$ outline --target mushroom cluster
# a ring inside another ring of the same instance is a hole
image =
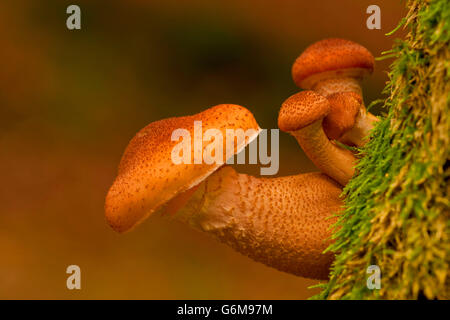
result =
[[[341,39],[326,39],[311,45],[296,60],[292,69],[292,75],[295,82],[301,89],[307,89],[290,97],[283,103],[279,113],[278,124],[280,129],[293,135],[307,155],[321,172],[301,174],[285,177],[259,178],[239,173],[224,163],[204,163],[176,164],[171,161],[171,153],[176,143],[170,139],[174,130],[182,128],[193,134],[195,121],[201,121],[206,129],[217,129],[225,135],[227,129],[253,129],[255,133],[240,144],[230,147],[224,143],[223,156],[227,160],[236,154],[256,137],[260,129],[252,113],[242,106],[226,104],[218,105],[191,116],[171,118],[153,122],[138,132],[128,145],[120,162],[118,174],[106,197],[105,206],[106,219],[112,228],[120,233],[129,231],[157,211],[165,216],[177,219],[211,235],[252,259],[291,274],[316,279],[327,279],[330,266],[334,257],[332,253],[324,251],[331,242],[331,225],[336,221],[335,214],[342,210],[341,189],[353,175],[356,158],[352,152],[339,146],[333,139],[352,146],[362,146],[369,131],[377,119],[365,110],[360,83],[363,76],[373,71],[374,59],[368,50],[356,43]],[[192,147],[191,159],[195,157],[195,151]]]

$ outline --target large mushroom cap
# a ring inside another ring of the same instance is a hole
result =
[[[329,139],[339,139],[343,134],[352,129],[355,124],[358,113],[363,103],[361,96],[359,94],[352,92],[340,92],[329,95],[327,98],[330,104],[330,112],[323,122],[323,129]]]
[[[226,155],[233,155],[241,150],[257,136],[260,129],[251,112],[245,108],[237,105],[223,104],[211,108],[192,116],[170,118],[154,122],[139,131],[130,142],[125,151],[120,163],[117,177],[108,192],[105,203],[105,210],[106,218],[112,228],[119,232],[125,232],[141,222],[175,196],[193,187],[198,184],[223,164],[217,163],[207,164],[203,162],[199,164],[194,164],[194,121],[202,121],[202,133],[209,129],[218,129],[223,135],[223,160],[227,160]],[[181,141],[171,141],[172,133],[177,129],[186,129],[191,135],[191,164],[175,164],[172,160],[172,150]],[[239,145],[234,145],[234,150],[227,150],[226,129],[254,130],[254,134],[245,138]],[[203,153],[210,142],[203,142]]]
[[[368,72],[372,72],[374,67],[374,57],[366,48],[354,42],[348,40],[336,38],[332,38],[319,41],[309,46],[296,60],[292,68],[292,76],[297,86],[307,89],[303,82],[309,77],[319,73],[334,71],[345,69],[363,69]]]
[[[326,116],[330,109],[329,101],[324,97],[312,91],[303,91],[293,95],[283,102],[278,118],[278,125],[281,130],[287,132],[295,131],[301,129]]]

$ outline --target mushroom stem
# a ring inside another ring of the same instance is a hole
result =
[[[336,218],[326,219],[341,210],[342,202],[340,198],[341,188],[331,179],[320,173],[311,173],[279,178],[258,178],[238,173],[230,167],[224,166],[202,182],[183,208],[171,216],[184,222],[199,230],[204,231],[243,254],[257,261],[285,272],[304,277],[327,280],[330,266],[334,256],[331,252],[323,253],[330,243],[331,232],[330,227]]]
[[[290,132],[296,139],[306,154],[317,167],[320,170],[337,181],[342,185],[345,186],[352,177],[355,171],[354,167],[356,163],[356,159],[352,152],[341,148],[327,138],[322,127],[322,119],[302,129],[296,131]]]
[[[317,74],[315,80],[317,81],[312,84],[311,89],[325,97],[338,92],[354,92],[362,96],[362,90],[361,86],[362,78],[356,77],[340,77],[326,78],[322,79],[322,74]]]
[[[366,108],[362,105],[356,118],[355,124],[353,128],[345,133],[339,140],[344,143],[350,145],[354,145],[360,147],[364,146],[368,141],[368,137],[371,131],[374,127],[375,123],[380,120],[375,116],[366,110]]]

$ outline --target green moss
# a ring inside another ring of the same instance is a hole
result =
[[[410,30],[405,40],[397,40],[393,49],[385,53],[388,57],[395,56],[385,91],[389,96],[384,103],[387,113],[372,132],[370,141],[360,152],[362,157],[357,167],[358,173],[344,189],[346,208],[335,227],[334,237],[336,241],[329,249],[337,253],[328,283],[320,285],[322,292],[313,298],[328,299],[384,299],[449,298],[450,221],[449,198],[449,165],[450,43],[450,2],[446,0],[408,0],[407,4],[409,11],[402,24]],[[366,268],[373,263],[381,268],[381,290],[369,290],[366,285],[367,277]]]

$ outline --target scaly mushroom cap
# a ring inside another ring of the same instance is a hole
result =
[[[332,38],[319,41],[309,46],[296,60],[292,68],[292,76],[297,86],[305,89],[309,89],[305,84],[306,79],[314,75],[325,72],[336,71],[346,69],[361,69],[371,73],[374,67],[374,57],[366,48],[354,42],[344,39]]]
[[[312,91],[303,91],[293,95],[284,101],[280,110],[278,120],[278,125],[281,130],[287,132],[295,131],[301,129],[326,116],[330,110],[330,104],[326,98]]]
[[[335,93],[327,97],[330,104],[330,112],[323,122],[323,129],[329,139],[337,140],[346,132],[354,127],[358,113],[363,103],[361,96],[353,92],[344,92],[342,93]]]
[[[153,122],[138,132],[128,145],[121,160],[117,177],[106,196],[105,207],[106,219],[113,229],[119,232],[126,232],[141,222],[175,196],[197,185],[223,164],[217,163],[207,164],[203,162],[199,164],[194,164],[194,121],[202,121],[202,131],[204,132],[209,129],[218,129],[223,135],[223,160],[227,160],[226,155],[233,155],[241,150],[257,136],[260,129],[251,112],[245,108],[237,105],[223,104],[211,108],[192,116],[176,117]],[[181,142],[170,140],[175,129],[185,129],[190,132],[191,142],[191,164],[174,164],[171,156],[173,148]],[[255,130],[255,134],[234,146],[234,150],[227,150],[226,139],[226,129],[241,129],[245,131],[249,129]],[[203,153],[209,143],[203,142]]]

